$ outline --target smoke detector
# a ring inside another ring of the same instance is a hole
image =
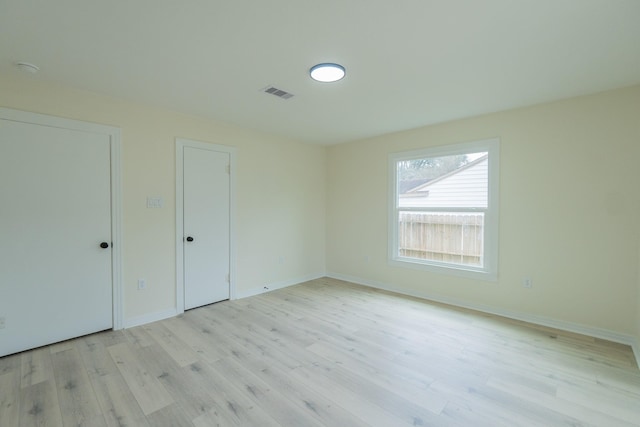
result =
[[[36,74],[40,69],[39,67],[33,64],[25,62],[18,62],[14,65],[23,72],[32,74]]]

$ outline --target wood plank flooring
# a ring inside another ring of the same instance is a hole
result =
[[[126,330],[100,333],[14,355],[0,358],[0,427],[43,426],[227,426],[294,427],[427,426],[640,426],[640,373],[630,347],[381,291],[326,278],[246,299],[220,303],[189,311],[182,316]]]

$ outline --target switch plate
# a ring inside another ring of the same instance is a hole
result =
[[[139,279],[138,282],[138,290],[142,290],[146,289],[146,280],[144,279]]]
[[[147,208],[162,208],[163,206],[163,201],[162,197],[147,197]]]

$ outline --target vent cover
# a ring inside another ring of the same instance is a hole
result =
[[[288,99],[294,96],[294,95],[290,93],[272,86],[269,86],[263,90],[266,93],[271,94],[278,97],[282,99]]]

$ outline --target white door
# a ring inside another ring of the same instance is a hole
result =
[[[183,150],[183,223],[184,283],[184,309],[190,309],[230,298],[230,176],[229,171],[230,153],[185,146]]]
[[[3,327],[0,331],[0,356],[60,341],[113,327],[112,282],[110,155],[110,141],[107,135],[0,119],[0,316]]]

